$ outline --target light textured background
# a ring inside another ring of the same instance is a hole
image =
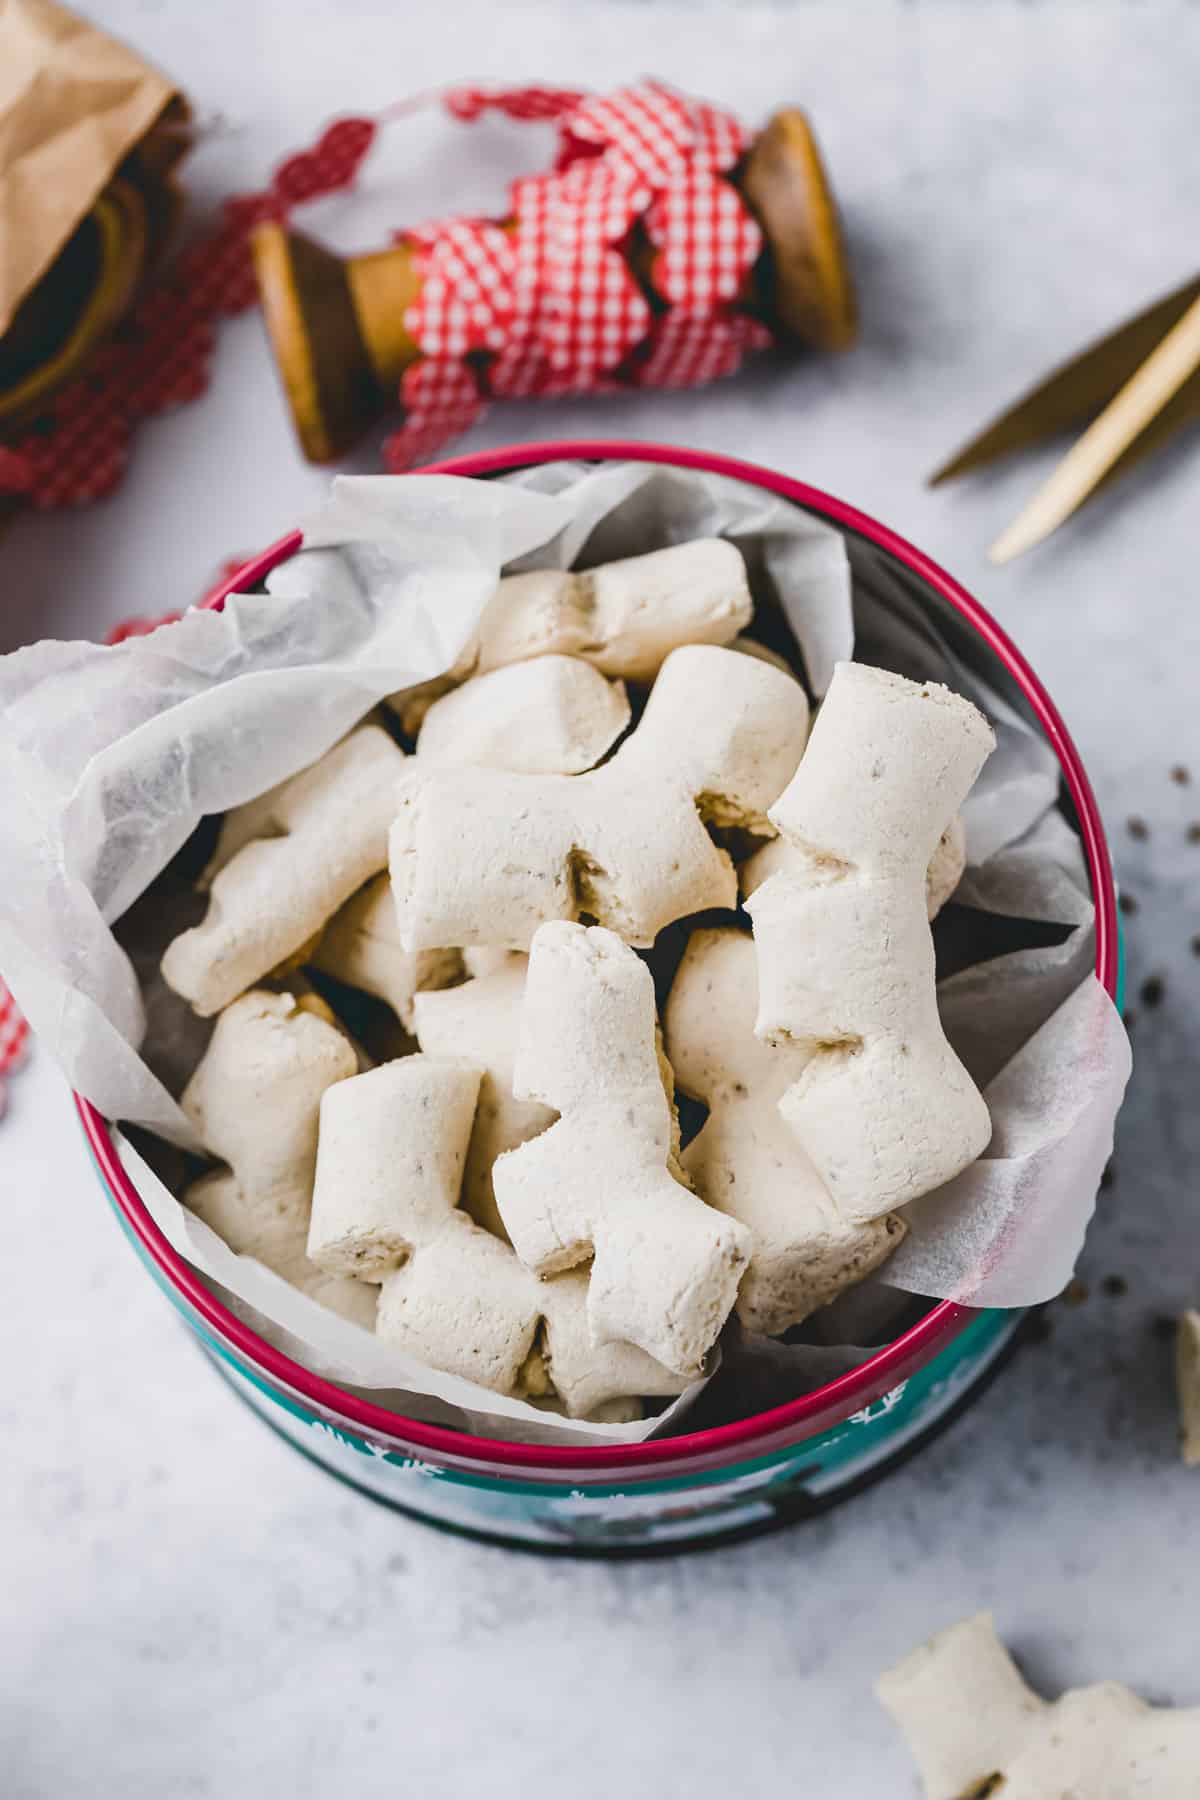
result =
[[[1050,465],[1054,448],[945,493],[924,491],[922,473],[1053,360],[1192,272],[1197,259],[1199,4],[842,1],[774,7],[508,1],[401,8],[378,0],[105,1],[103,17],[180,77],[214,128],[187,174],[197,199],[251,186],[334,111],[373,107],[446,79],[555,79],[602,86],[650,69],[759,119],[783,99],[811,106],[846,210],[862,292],[865,341],[850,358],[766,368],[704,393],[497,410],[467,445],[584,431],[703,444],[773,464],[848,497],[915,539],[973,588],[1017,636],[1061,703],[1093,773],[1136,914],[1128,923],[1132,989],[1161,972],[1167,997],[1136,1020],[1137,1073],[1122,1125],[1116,1180],[1086,1253],[1087,1303],[1053,1308],[1051,1340],[1026,1351],[974,1411],[914,1464],[822,1522],[718,1554],[633,1567],[551,1563],[447,1539],[348,1495],[273,1438],[217,1384],[119,1240],[93,1186],[60,1081],[43,1059],[16,1083],[1,1140],[0,1786],[8,1800],[346,1794],[643,1796],[775,1792],[857,1800],[916,1794],[910,1763],[869,1691],[875,1673],[938,1626],[985,1605],[1047,1690],[1118,1675],[1154,1700],[1199,1703],[1195,1534],[1200,1478],[1176,1465],[1168,1350],[1153,1321],[1200,1297],[1196,1226],[1200,1049],[1200,849],[1184,833],[1200,812],[1200,604],[1196,576],[1200,440],[1177,447],[1015,569],[992,572],[982,550]],[[26,522],[0,545],[0,646],[41,634],[98,634],[119,615],[187,603],[226,554],[260,545],[291,524],[323,482],[295,456],[255,319],[223,331],[210,398],[146,429],[121,494],[85,515]],[[428,119],[397,125],[375,157],[360,201],[313,208],[313,229],[362,246],[440,207],[496,204],[503,177],[543,155],[536,134]],[[1193,764],[1192,787],[1169,782],[1177,761]],[[1151,827],[1144,842],[1124,828],[1135,812]]]

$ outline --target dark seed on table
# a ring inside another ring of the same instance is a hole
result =
[[[1146,839],[1149,834],[1149,827],[1144,819],[1136,815],[1129,818],[1127,822],[1127,829],[1131,837],[1139,840]]]
[[[1170,769],[1170,779],[1178,785],[1185,786],[1190,783],[1191,778],[1189,769],[1185,765],[1177,764]]]
[[[1190,945],[1192,952],[1195,956],[1200,957],[1200,932],[1192,937]]]
[[[1139,995],[1142,1005],[1149,1009],[1157,1007],[1162,1001],[1165,995],[1165,979],[1159,975],[1152,975],[1142,984]]]
[[[1186,837],[1189,844],[1200,844],[1200,821],[1194,821],[1187,827]]]
[[[1128,891],[1122,890],[1118,897],[1118,903],[1121,913],[1130,917],[1138,911],[1138,904],[1134,895]]]
[[[1105,1277],[1102,1283],[1102,1288],[1105,1294],[1112,1297],[1120,1297],[1128,1293],[1128,1284],[1125,1278],[1118,1274],[1112,1274]]]
[[[1125,1009],[1122,1015],[1122,1021],[1128,1033],[1132,1033],[1135,1027],[1137,1015],[1135,1009],[1131,1007]]]

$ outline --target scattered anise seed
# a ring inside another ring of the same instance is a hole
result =
[[[1170,779],[1179,786],[1185,786],[1189,784],[1191,779],[1189,770],[1185,765],[1177,764],[1170,769]]]
[[[1102,1288],[1105,1294],[1112,1297],[1121,1297],[1128,1293],[1128,1284],[1125,1278],[1118,1274],[1110,1274],[1103,1279]]]
[[[1144,819],[1136,815],[1130,817],[1127,822],[1127,829],[1131,837],[1140,840],[1146,839],[1149,834],[1149,827]]]
[[[1134,894],[1122,889],[1118,897],[1118,905],[1121,913],[1130,917],[1138,911],[1138,904]]]
[[[1140,1002],[1148,1009],[1152,1009],[1160,1005],[1165,995],[1165,979],[1160,975],[1150,975],[1143,983],[1139,993]]]

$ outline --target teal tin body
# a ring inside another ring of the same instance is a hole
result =
[[[160,1233],[117,1156],[108,1123],[81,1097],[77,1103],[101,1182],[143,1264],[197,1336],[209,1360],[249,1407],[298,1450],[355,1488],[432,1524],[516,1546],[581,1554],[646,1554],[707,1545],[812,1516],[910,1455],[983,1386],[1013,1340],[1024,1315],[937,1302],[916,1324],[853,1371],[793,1402],[724,1426],[630,1446],[560,1448],[485,1439],[399,1416],[314,1375],[258,1336],[215,1297]],[[1097,976],[1115,999],[1120,995],[1120,946],[1112,871],[1099,814],[1081,761],[1049,696],[1018,650],[977,602],[911,545],[844,503],[768,470],[700,452],[647,445],[585,442],[513,447],[439,465],[437,472],[484,478],[553,460],[639,460],[717,473],[778,494],[840,527],[856,568],[868,557],[933,621],[957,657],[980,672],[1052,744],[1063,771],[1064,809],[1082,839],[1096,903]],[[302,545],[295,532],[238,572],[210,603],[250,586]]]

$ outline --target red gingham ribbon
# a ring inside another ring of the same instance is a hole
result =
[[[642,385],[664,388],[690,387],[735,374],[746,352],[765,349],[772,343],[771,333],[758,321],[746,315],[715,319],[691,317],[687,312],[671,310],[659,319],[645,348],[645,359],[638,371]]]
[[[28,1027],[16,1004],[10,991],[0,978],[0,1075],[4,1075],[16,1067],[24,1053],[28,1035]]]
[[[492,106],[517,119],[554,120],[561,140],[554,170],[512,184],[510,229],[474,219],[450,219],[404,235],[417,251],[422,287],[404,322],[424,356],[400,381],[405,422],[384,446],[385,460],[397,471],[426,459],[482,415],[490,398],[610,391],[623,386],[688,386],[735,372],[746,352],[772,342],[767,327],[734,307],[738,293],[762,246],[760,229],[726,175],[745,149],[745,134],[732,116],[650,80],[602,97],[543,89],[457,90],[445,100],[452,115],[470,121]],[[621,249],[639,221],[658,254],[654,284],[667,309],[655,314]]]
[[[28,1036],[28,1026],[5,982],[0,978],[0,1119],[7,1108],[6,1076],[18,1067],[26,1052]]]

